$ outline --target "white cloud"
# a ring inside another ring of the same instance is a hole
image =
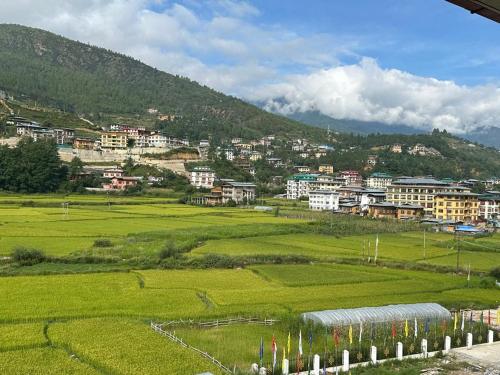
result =
[[[421,77],[395,69],[382,69],[374,59],[364,58],[357,64],[340,66],[316,71],[310,74],[290,76],[282,83],[262,88],[252,99],[266,101],[267,109],[285,114],[306,111],[318,111],[334,118],[381,122],[389,124],[404,124],[423,129],[440,128],[459,133],[473,130],[479,126],[490,127],[500,125],[500,89],[494,85],[474,86],[460,86],[453,82]]]

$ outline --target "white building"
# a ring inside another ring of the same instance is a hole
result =
[[[479,217],[485,220],[494,220],[500,218],[500,194],[496,192],[489,192],[480,196],[479,197]]]
[[[302,197],[308,197],[310,189],[310,183],[316,181],[319,175],[317,174],[298,174],[295,175],[287,181],[287,199],[292,199],[294,200],[299,199]]]
[[[327,190],[314,190],[309,192],[309,209],[314,210],[319,210],[324,211],[322,210],[334,211],[338,210],[339,206],[339,194],[335,192]]]
[[[227,180],[222,183],[222,203],[228,203],[229,201],[233,201],[238,204],[245,203],[253,202],[255,199],[256,185],[252,183],[232,181],[233,180]]]
[[[392,184],[393,179],[391,175],[384,173],[374,173],[368,177],[366,181],[366,185],[368,188],[377,189],[383,189],[385,190],[388,186]]]
[[[211,168],[207,167],[195,167],[190,174],[190,184],[198,188],[205,188],[209,189],[213,188],[215,179],[216,178],[215,173]]]

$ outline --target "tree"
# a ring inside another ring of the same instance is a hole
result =
[[[80,158],[76,157],[74,157],[69,164],[69,175],[72,176],[76,176],[81,173],[83,172],[83,163]]]
[[[29,138],[21,140],[16,148],[11,149],[4,147],[0,148],[0,169],[2,172],[0,176],[0,189],[17,192],[28,193],[44,193],[56,191],[64,180],[66,180],[68,171],[59,158],[57,146],[53,140],[40,140],[36,142]]]

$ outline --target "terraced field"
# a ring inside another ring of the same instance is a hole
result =
[[[144,198],[116,198],[118,204],[108,206],[105,198],[96,196],[74,196],[67,216],[59,205],[67,197],[29,196],[35,204],[27,204],[27,197],[7,196],[0,202],[0,255],[9,255],[15,246],[35,247],[50,255],[61,257],[70,255],[113,256],[121,261],[116,263],[87,263],[55,261],[17,267],[4,258],[0,268],[12,266],[18,276],[0,277],[0,367],[2,373],[43,374],[192,374],[206,371],[221,374],[209,361],[153,332],[149,322],[183,319],[207,320],[238,316],[252,316],[281,319],[281,327],[233,327],[203,332],[180,326],[177,334],[221,359],[228,365],[246,369],[249,363],[255,361],[260,336],[276,334],[281,346],[290,323],[297,330],[299,313],[313,310],[419,302],[437,302],[449,307],[496,306],[500,304],[500,290],[486,287],[491,280],[473,273],[469,286],[465,274],[441,273],[373,265],[375,235],[339,236],[317,234],[308,220],[277,217],[273,214],[238,208],[198,208]],[[379,234],[379,262],[426,263],[455,266],[456,251],[452,236],[428,232],[424,258],[423,232]],[[245,264],[241,268],[163,270],[157,252],[170,241],[189,252],[178,256],[191,260],[213,254],[237,256],[244,260],[256,256],[297,255],[310,257],[307,264]],[[500,263],[498,245],[500,239],[498,235],[488,238],[464,240],[460,258],[463,266],[470,264],[473,271],[485,271]],[[94,247],[95,239],[108,239],[113,243],[110,247]],[[147,259],[150,263],[139,263],[134,267],[133,259]],[[347,260],[352,264],[337,264],[334,260]]]

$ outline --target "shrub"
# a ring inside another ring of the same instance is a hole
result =
[[[494,268],[490,271],[490,275],[500,280],[500,266]]]
[[[13,250],[12,255],[13,260],[17,262],[22,265],[32,265],[40,263],[47,259],[43,251],[36,249],[31,249],[22,247],[18,247]]]
[[[95,239],[93,246],[95,247],[99,247],[103,248],[108,247],[112,247],[113,245],[111,241],[112,240],[106,239],[97,239],[96,241]]]
[[[164,248],[160,250],[159,255],[160,260],[162,260],[168,258],[173,258],[178,256],[179,254],[179,250],[175,245],[174,241],[172,240],[171,240],[167,242],[165,247]]]

